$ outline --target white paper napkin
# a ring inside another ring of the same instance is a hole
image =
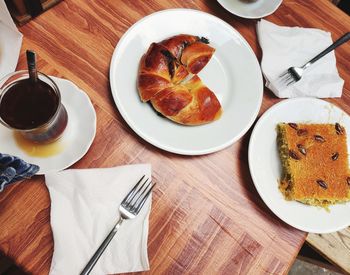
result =
[[[143,175],[151,179],[151,166],[147,164],[138,164],[112,168],[92,169],[73,169],[60,172],[46,174],[45,178],[51,200],[51,224],[54,241],[54,251],[50,271],[50,275],[76,275],[80,273],[96,250],[108,234],[120,216],[118,209],[121,202],[126,195]],[[111,274],[125,272],[135,272],[149,269],[147,249],[148,227],[148,218],[152,199],[148,199],[142,210],[135,219],[125,221],[95,266],[91,274]]]
[[[13,22],[4,0],[0,0],[0,78],[11,72],[15,71],[17,64],[22,42],[22,34],[17,30],[16,26]]]
[[[325,56],[308,68],[303,75],[302,79],[293,85],[287,87],[278,80],[278,76],[292,66],[302,66],[311,59],[326,48],[333,43],[330,33],[317,29],[294,27],[281,27],[263,19],[257,23],[257,30],[258,38],[263,54],[261,65],[262,70],[266,80],[266,86],[273,91],[276,96],[282,98],[298,97],[302,96],[323,98],[330,97],[341,97],[344,81],[340,77],[337,70],[334,51]]]

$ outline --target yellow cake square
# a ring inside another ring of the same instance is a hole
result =
[[[286,123],[281,123],[277,125],[277,136],[278,148],[282,164],[283,173],[279,188],[287,200],[296,200],[306,204],[321,206],[325,207],[331,204],[346,202],[350,200],[350,175],[348,167],[348,158],[346,134],[345,128],[339,124],[308,124]]]

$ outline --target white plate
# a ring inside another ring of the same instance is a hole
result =
[[[273,106],[260,118],[255,127],[251,136],[250,141],[248,154],[249,166],[253,181],[260,196],[271,210],[281,219],[292,226],[307,232],[320,233],[328,233],[340,230],[350,225],[350,203],[334,205],[329,207],[331,212],[328,212],[322,208],[307,205],[293,201],[286,201],[278,188],[278,182],[281,176],[281,166],[277,148],[276,134],[276,125],[281,122],[312,123],[334,123],[338,122],[346,128],[347,133],[350,133],[350,118],[346,113],[334,105],[323,100],[311,98],[298,98],[285,100]],[[348,138],[348,151],[350,148],[350,138]]]
[[[262,100],[263,84],[259,64],[250,46],[237,31],[221,19],[206,13],[194,10],[184,9],[175,9],[153,13],[134,24],[121,38],[113,54],[110,71],[110,79],[112,94],[117,107],[124,119],[137,134],[150,143],[162,149],[179,154],[190,155],[197,155],[209,153],[225,148],[240,138],[249,128],[257,116]],[[141,102],[136,85],[139,61],[152,42],[157,42],[177,34],[185,33],[207,37],[216,51],[209,63],[199,74],[205,84],[216,94],[223,108],[223,115],[219,120],[205,125],[197,126],[185,126],[171,122],[170,120],[157,115],[150,105]]]
[[[282,2],[282,0],[255,0],[257,1],[251,0],[218,0],[219,3],[227,10],[233,14],[245,18],[252,19],[261,18],[269,15],[275,12]]]
[[[68,114],[68,125],[60,141],[63,147],[63,151],[55,155],[48,157],[35,157],[27,155],[16,143],[14,139],[13,132],[0,124],[0,152],[14,155],[30,163],[38,165],[40,168],[38,174],[45,174],[51,172],[63,170],[78,161],[88,150],[95,136],[96,130],[96,116],[95,111],[89,98],[86,93],[81,90],[70,81],[54,77],[52,77],[60,89],[62,100]]]

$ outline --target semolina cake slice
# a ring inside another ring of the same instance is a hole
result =
[[[287,200],[296,200],[306,204],[326,207],[331,204],[342,203],[350,200],[350,175],[348,165],[348,157],[346,135],[345,128],[339,124],[308,124],[286,123],[281,123],[277,125],[277,138],[278,148],[282,164],[282,178],[279,187]]]

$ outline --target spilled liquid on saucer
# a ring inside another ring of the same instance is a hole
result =
[[[60,139],[54,142],[46,144],[40,144],[33,142],[30,141],[24,138],[20,133],[16,132],[14,132],[14,136],[17,146],[20,148],[29,155],[35,157],[48,157],[59,154],[60,153],[64,150],[64,145],[62,141]]]

